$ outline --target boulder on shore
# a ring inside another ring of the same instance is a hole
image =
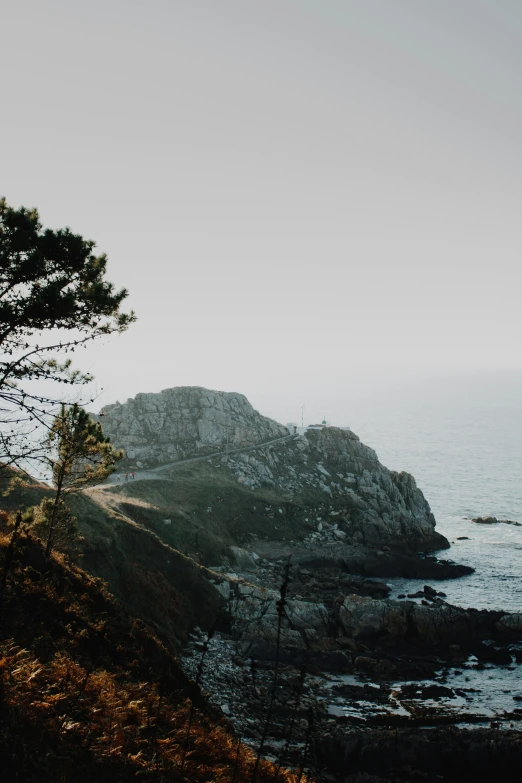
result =
[[[339,611],[339,622],[347,636],[356,639],[376,640],[382,637],[426,643],[451,643],[468,642],[474,639],[482,639],[501,631],[517,637],[522,637],[522,615],[506,615],[498,611],[464,609],[440,602],[432,605],[419,605],[409,601],[379,600],[349,594],[344,600]]]

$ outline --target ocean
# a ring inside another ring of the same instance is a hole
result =
[[[411,472],[431,506],[437,522],[437,529],[451,541],[451,548],[440,553],[442,557],[474,567],[476,573],[459,579],[437,582],[436,588],[447,593],[449,602],[460,606],[522,611],[522,528],[503,524],[481,525],[471,522],[471,518],[488,515],[522,522],[522,375],[515,373],[498,373],[425,380],[405,383],[404,387],[384,388],[352,404],[350,424],[362,441],[375,449],[381,462],[391,469]],[[394,596],[401,592],[414,592],[425,583],[411,580],[391,580]],[[464,535],[470,540],[457,540]]]

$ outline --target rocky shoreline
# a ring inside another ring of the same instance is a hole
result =
[[[274,681],[275,663],[240,657],[233,639],[217,633],[208,643],[205,633],[194,637],[192,652],[184,660],[185,669],[195,676],[201,663],[203,649],[208,644],[200,686],[210,694],[211,701],[222,710],[237,736],[257,750],[268,719],[270,723],[262,754],[273,761],[298,768],[303,762],[313,776],[318,770],[322,779],[338,781],[352,780],[348,775],[356,772],[377,773],[371,759],[362,760],[354,752],[356,748],[371,747],[379,737],[395,737],[396,743],[405,745],[399,756],[406,754],[415,762],[407,769],[399,765],[402,777],[396,778],[393,769],[397,762],[392,758],[380,761],[379,770],[384,780],[432,779],[424,750],[427,735],[433,737],[436,732],[445,739],[446,766],[442,771],[444,780],[459,780],[462,773],[459,756],[472,737],[487,748],[509,746],[518,759],[522,760],[522,711],[519,701],[512,700],[512,709],[495,716],[472,701],[477,689],[469,686],[467,672],[481,664],[449,664],[435,655],[417,657],[417,675],[433,673],[431,681],[380,681],[360,670],[353,677],[323,672],[312,665],[294,666],[278,664],[276,698],[269,717],[268,707]],[[508,758],[495,759],[496,773],[503,770]],[[494,668],[485,664],[485,679]],[[304,758],[308,743],[308,756]]]
[[[303,766],[323,780],[342,781],[435,780],[427,763],[438,740],[446,743],[447,766],[443,780],[457,780],[459,748],[468,743],[470,731],[477,738],[473,753],[490,753],[492,742],[499,743],[499,731],[512,758],[522,758],[522,691],[514,690],[522,657],[522,615],[464,609],[447,604],[434,586],[426,585],[423,591],[402,600],[390,601],[388,585],[367,575],[350,573],[341,554],[331,557],[297,551],[290,560],[268,558],[264,547],[259,548],[265,554],[236,550],[234,571],[221,567],[216,570],[215,585],[226,599],[227,617],[209,635],[197,629],[182,661],[188,674],[196,678],[213,703],[223,711],[237,735],[257,749],[263,743],[262,755],[286,765]],[[396,736],[397,752],[384,767],[363,760],[368,748],[392,735]],[[491,693],[492,677],[505,681],[505,708],[496,708],[502,693]],[[398,763],[404,754],[415,763]],[[282,553],[280,548],[273,549],[274,558]],[[432,732],[427,745],[425,731]]]

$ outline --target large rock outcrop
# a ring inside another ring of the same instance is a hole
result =
[[[498,635],[497,631],[515,637],[517,625],[509,622],[517,615],[504,615],[498,611],[465,609],[440,602],[429,606],[407,601],[376,600],[351,594],[345,597],[339,611],[339,625],[348,637],[363,640],[368,640],[386,637],[396,640],[410,640],[433,644],[470,642]]]
[[[321,430],[310,430],[303,436],[296,436],[271,446],[231,455],[228,464],[238,483],[251,489],[269,487],[279,491],[284,498],[299,499],[303,509],[301,513],[302,529],[312,529],[307,538],[313,546],[334,545],[337,552],[341,552],[344,544],[378,547],[385,545],[406,547],[411,550],[434,550],[448,547],[448,541],[435,531],[435,520],[428,503],[410,473],[391,471],[380,463],[374,450],[362,443],[354,433],[333,427],[325,427]],[[291,539],[296,535],[289,531]]]
[[[259,414],[242,394],[208,390],[200,387],[176,387],[156,393],[142,393],[122,404],[118,403],[104,407],[101,412],[104,431],[117,446],[125,450],[127,458],[139,466],[149,467],[193,456],[205,455],[224,450],[227,445],[231,449],[259,443],[287,435],[287,429],[274,421]]]

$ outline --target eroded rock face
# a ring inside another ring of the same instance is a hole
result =
[[[127,458],[140,466],[149,467],[192,456],[197,456],[222,451],[227,445],[231,449],[263,442],[287,435],[286,428],[272,420],[259,414],[242,394],[208,390],[200,387],[176,387],[157,393],[142,393],[122,404],[118,403],[104,407],[101,412],[104,431],[115,445],[125,450]]]
[[[314,531],[308,537],[311,544],[338,544],[340,552],[344,543],[377,547],[390,544],[420,550],[442,549],[448,546],[447,540],[435,531],[435,519],[423,494],[410,474],[391,471],[380,463],[374,450],[362,443],[354,433],[333,427],[326,427],[255,451],[232,454],[228,464],[237,481],[244,486],[255,490],[267,486],[279,491],[288,497],[298,497],[304,500],[303,518],[308,525],[314,522]]]
[[[279,591],[253,585],[238,579],[220,582],[216,587],[227,603],[228,610],[233,620],[233,627],[236,637],[248,646],[254,641],[259,640],[275,644],[278,636],[278,603],[280,596]],[[286,602],[281,618],[280,636],[281,644],[306,649],[316,637],[323,638],[328,634],[328,613],[324,604],[292,599]]]

